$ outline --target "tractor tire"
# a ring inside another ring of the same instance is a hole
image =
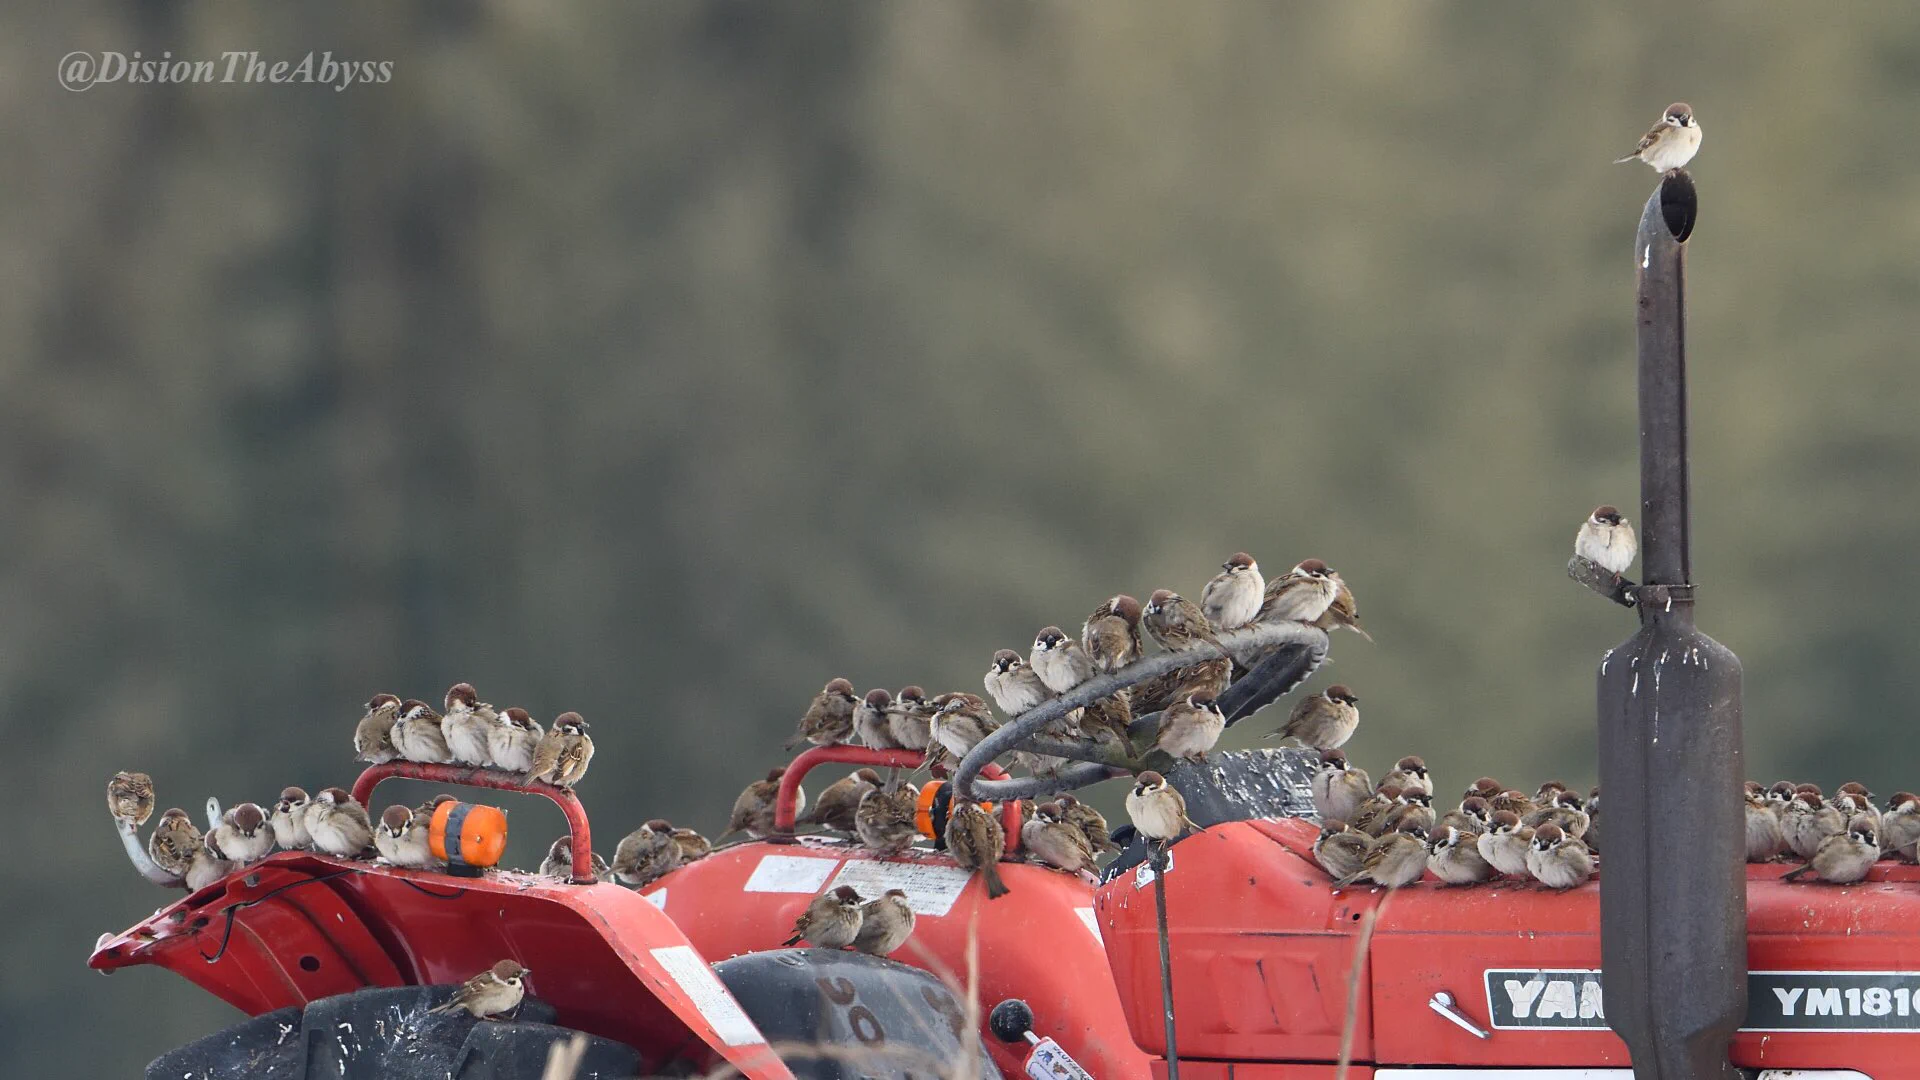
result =
[[[453,985],[366,989],[264,1014],[179,1048],[154,1060],[145,1072],[148,1080],[297,1080],[324,1077],[334,1080],[539,1080],[551,1043],[572,1037],[573,1030],[553,1025],[553,1009],[529,997],[512,1020],[479,1022],[463,1011],[430,1015],[427,1010],[451,997]],[[640,1054],[624,1044],[591,1036],[576,1080],[608,1080],[631,1077],[640,1070]]]

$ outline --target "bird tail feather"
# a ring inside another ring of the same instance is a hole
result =
[[[1004,883],[999,874],[996,864],[989,863],[981,869],[985,882],[988,899],[996,899],[1006,895],[1011,891]]]

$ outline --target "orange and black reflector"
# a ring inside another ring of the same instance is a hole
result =
[[[918,832],[932,840],[936,850],[944,850],[945,845],[944,832],[950,816],[951,792],[950,782],[936,780],[923,784],[916,797],[915,824]],[[988,813],[994,812],[994,803],[980,803]]]
[[[441,803],[435,808],[430,826],[429,841],[432,853],[447,863],[449,872],[455,875],[477,877],[485,870],[497,865],[505,850],[507,835],[506,813],[496,807],[449,800]]]

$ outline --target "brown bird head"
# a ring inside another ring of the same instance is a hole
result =
[[[1490,828],[1497,832],[1511,832],[1521,827],[1520,816],[1509,810],[1494,811],[1489,820]]]
[[[1812,811],[1816,811],[1820,809],[1823,803],[1822,799],[1817,793],[1808,791],[1798,791],[1794,797],[1793,804],[1796,808]]]
[[[1664,114],[1664,121],[1679,127],[1691,127],[1694,121],[1692,108],[1685,102],[1676,102],[1668,106]]]
[[[1255,561],[1247,552],[1237,552],[1222,564],[1222,568],[1229,573],[1238,573],[1253,569],[1256,565]]]
[[[547,858],[551,860],[557,860],[565,857],[571,846],[571,833],[565,833],[558,837],[550,846]]]
[[[1048,802],[1038,805],[1034,810],[1035,818],[1044,822],[1057,823],[1062,817],[1062,807],[1056,802]]]
[[[1428,832],[1424,827],[1414,821],[1402,821],[1396,827],[1394,831],[1408,835],[1425,845],[1428,838]]]
[[[765,778],[766,782],[778,783],[782,778],[786,770],[785,766],[777,766],[769,770]]]
[[[1492,777],[1480,777],[1474,783],[1467,793],[1490,799],[1506,790],[1501,783]]]
[[[899,692],[898,701],[907,706],[917,708],[925,705],[925,692],[923,688],[917,685],[910,685],[905,687]]]
[[[991,666],[993,673],[1003,674],[1020,666],[1022,662],[1018,654],[1009,649],[1000,649],[995,652]],[[1035,644],[1035,648],[1047,648],[1051,646],[1042,646],[1040,641],[1037,637]]]
[[[1190,707],[1204,711],[1219,713],[1215,692],[1203,689],[1196,691],[1188,696],[1187,702]]]
[[[1178,593],[1163,588],[1155,590],[1150,596],[1148,603],[1145,609],[1145,614],[1157,614],[1181,599]]]
[[[1766,790],[1763,786],[1756,781],[1750,780],[1745,782],[1743,790],[1746,796],[1751,799],[1764,797]]]
[[[447,711],[451,711],[457,706],[471,709],[478,705],[477,693],[472,685],[461,681],[449,688],[445,695],[443,706]]]
[[[1163,789],[1166,783],[1164,777],[1156,771],[1149,770],[1137,774],[1134,794],[1143,795]]]
[[[833,897],[842,904],[850,906],[857,905],[863,902],[862,898],[854,888],[842,885],[832,890]]]
[[[1350,705],[1357,705],[1358,700],[1351,689],[1343,684],[1334,684],[1327,687],[1324,692],[1324,696],[1329,700]]]
[[[1468,796],[1462,800],[1458,807],[1460,811],[1470,817],[1483,823],[1488,822],[1491,817],[1491,812],[1486,800],[1478,796]]]
[[[430,705],[417,699],[408,699],[403,703],[401,715],[403,719],[417,719],[438,718],[439,714],[432,709]]]
[[[1315,557],[1301,561],[1293,570],[1293,574],[1314,579],[1324,579],[1330,576],[1333,572],[1325,562]]]
[[[1856,814],[1850,820],[1848,826],[1848,833],[1858,842],[1877,845],[1878,828],[1873,818],[1866,814]]]
[[[518,707],[510,707],[499,714],[507,720],[512,726],[525,730],[531,730],[534,724],[532,717],[525,709]]]
[[[1055,804],[1064,810],[1069,807],[1077,805],[1079,801],[1071,792],[1064,792],[1057,795],[1054,800]]]
[[[876,787],[880,786],[884,780],[873,768],[862,768],[852,774],[855,778],[864,783]]]
[[[1618,525],[1623,518],[1620,512],[1615,506],[1602,504],[1592,511],[1591,520],[1598,524],[1610,526]]]
[[[673,830],[672,824],[666,819],[657,818],[646,821],[643,826],[656,835],[665,836],[670,836]]]
[[[1791,800],[1796,790],[1795,785],[1789,781],[1779,781],[1769,787],[1767,793],[1769,800],[1778,803],[1783,803]]]
[[[1902,791],[1894,793],[1889,802],[1889,811],[1895,813],[1908,813],[1920,811],[1920,797],[1911,792]]]
[[[1137,626],[1141,619],[1143,610],[1140,601],[1128,594],[1118,594],[1109,600],[1108,605],[1114,614],[1120,617],[1131,626]]]
[[[1836,794],[1847,794],[1856,795],[1866,800],[1870,800],[1874,796],[1862,783],[1850,781],[1842,784],[1836,790]]]
[[[1399,770],[1407,772],[1424,779],[1428,776],[1428,771],[1423,759],[1415,755],[1408,755],[1399,760],[1396,766]]]
[[[850,681],[844,678],[834,678],[825,685],[823,693],[832,696],[840,697],[850,702],[858,700]]]
[[[1067,641],[1066,635],[1059,627],[1049,625],[1041,629],[1037,634],[1033,643],[1033,647],[1042,651],[1052,651],[1062,647]]]
[[[556,717],[553,723],[554,729],[564,734],[574,736],[581,735],[591,727],[578,712],[569,711],[563,713]]]
[[[886,891],[883,896],[897,898],[901,900],[907,900],[908,894],[904,889],[894,888]]]
[[[295,786],[291,786],[283,789],[275,806],[276,810],[283,813],[289,812],[308,803],[309,799],[308,793],[302,788]]]
[[[401,706],[401,700],[392,694],[383,692],[376,694],[366,702],[365,709],[370,712],[385,708],[392,708],[398,711]]]
[[[1824,792],[1819,786],[1811,783],[1802,783],[1796,785],[1794,789],[1796,794],[1805,793],[1809,793],[1813,795],[1817,798],[1824,798]]]
[[[1552,793],[1566,790],[1566,784],[1557,780],[1550,780],[1541,784],[1537,790],[1534,797],[1536,801],[1544,803],[1549,801]]]
[[[177,808],[170,808],[162,813],[160,825],[164,826],[179,819],[188,819],[188,816],[184,810]]]
[[[1427,807],[1431,807],[1431,797],[1427,792],[1419,790],[1404,791],[1399,800],[1406,804]]]
[[[892,694],[884,688],[876,688],[867,692],[863,700],[866,706],[870,709],[877,711],[885,711],[892,703]]]
[[[1395,784],[1383,784],[1376,789],[1373,797],[1391,802],[1398,801],[1403,793],[1403,788]]]
[[[1344,771],[1350,768],[1347,755],[1339,749],[1322,749],[1319,754],[1322,765]]]
[[[1559,845],[1564,840],[1564,834],[1560,827],[1552,823],[1548,822],[1537,827],[1534,834],[1533,845],[1535,849],[1545,851]]]
[[[508,959],[497,962],[491,969],[491,973],[502,982],[518,986],[524,977],[531,974],[530,970],[523,967],[515,961]]]
[[[230,813],[233,826],[244,835],[251,836],[266,823],[266,815],[259,805],[249,802],[237,805]]]
[[[1324,840],[1352,830],[1350,825],[1343,819],[1331,818],[1323,822],[1323,827],[1319,837]]]
[[[411,822],[413,818],[413,811],[408,807],[401,805],[394,805],[387,808],[383,811],[380,821],[380,827],[392,836],[399,836]]]

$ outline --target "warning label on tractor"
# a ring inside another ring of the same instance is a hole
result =
[[[906,892],[909,905],[917,915],[942,916],[948,914],[970,879],[971,873],[955,866],[945,865],[855,859],[847,861],[831,883],[833,887],[851,886],[864,898],[875,898],[892,889],[900,889]]]
[[[1767,1032],[1816,1031],[1841,1032],[1920,1031],[1920,972],[1808,971],[1755,971],[1749,973],[1748,1014],[1741,1030]],[[1485,974],[1490,1023],[1495,1029],[1563,1030],[1603,1029],[1607,1026],[1600,972],[1595,970],[1489,969]]]
[[[742,888],[746,892],[777,892],[818,893],[838,864],[838,859],[804,857],[781,855],[767,855],[762,858]]]

